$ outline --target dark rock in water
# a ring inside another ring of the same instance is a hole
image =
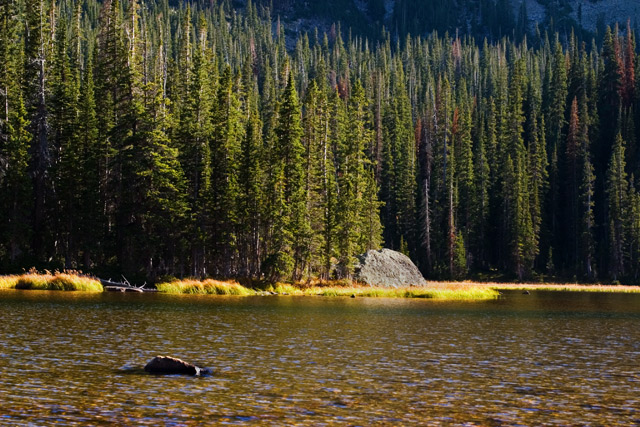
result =
[[[383,249],[381,250],[371,250],[364,254],[359,256],[359,264],[355,269],[355,280],[372,285],[392,288],[415,285],[420,286],[427,284],[422,275],[410,258],[403,254],[389,249]]]
[[[197,366],[179,359],[167,356],[155,356],[144,368],[144,370],[151,373],[162,374],[182,374],[198,376],[211,374],[210,369],[199,367]]]

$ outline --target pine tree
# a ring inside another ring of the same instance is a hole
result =
[[[566,208],[564,217],[566,234],[568,238],[568,244],[566,245],[568,266],[572,271],[576,271],[578,258],[579,244],[579,239],[578,224],[580,223],[578,206],[579,202],[579,168],[581,145],[580,136],[581,128],[579,120],[577,99],[574,97],[571,105],[566,143],[565,161],[566,160],[564,181],[565,185],[565,202]]]
[[[185,195],[186,182],[181,165],[178,159],[178,151],[172,144],[165,132],[167,120],[167,112],[163,107],[161,92],[154,83],[145,86],[145,111],[141,119],[140,127],[134,149],[137,160],[135,166],[135,192],[138,205],[136,220],[139,230],[140,240],[136,244],[139,251],[136,257],[144,268],[146,277],[155,278],[160,275],[166,275],[176,270],[174,264],[181,250],[185,218],[189,211]]]
[[[31,143],[30,125],[20,86],[21,67],[21,52],[14,42],[14,38],[17,34],[18,14],[15,2],[5,2],[0,5],[0,98],[2,105],[2,114],[0,114],[0,197],[4,206],[0,211],[0,257],[12,264],[29,254],[32,225],[33,188],[28,169],[29,155],[28,151]]]
[[[33,230],[28,220],[31,216],[33,202],[31,197],[33,188],[28,169],[29,155],[28,151],[31,140],[31,134],[28,130],[29,123],[25,106],[19,92],[14,94],[10,91],[8,96],[9,116],[3,127],[3,133],[7,138],[2,150],[3,156],[7,162],[6,175],[0,187],[0,191],[4,205],[2,211],[2,227],[0,231],[8,259],[13,265],[20,257],[28,254]]]
[[[522,112],[525,65],[523,59],[519,59],[514,62],[509,93],[508,110],[506,120],[506,139],[511,165],[507,164],[505,171],[507,185],[504,194],[506,206],[505,214],[506,234],[509,238],[509,245],[513,269],[520,281],[531,271],[535,258],[538,253],[538,237],[534,232],[530,206],[530,190],[529,175],[527,167],[528,159],[522,136],[525,118]]]
[[[304,212],[305,207],[304,176],[302,157],[304,153],[304,148],[301,141],[302,134],[301,117],[297,92],[294,86],[292,77],[290,73],[278,110],[278,115],[272,159],[272,175],[271,190],[274,196],[273,226],[271,250],[266,261],[266,275],[273,281],[284,277],[297,279],[300,275],[301,261],[305,256],[300,238],[307,229]]]
[[[550,157],[549,181],[550,185],[550,190],[548,194],[548,208],[551,212],[550,223],[550,230],[552,238],[551,246],[557,247],[561,246],[565,236],[562,231],[561,200],[562,193],[561,186],[561,171],[565,150],[564,146],[565,124],[565,112],[567,93],[567,78],[565,54],[560,43],[556,41],[551,68],[551,76],[547,93],[543,95],[547,100],[547,107],[544,119],[545,120],[547,151]]]
[[[62,243],[65,269],[77,266],[77,247],[75,240],[77,235],[78,217],[81,201],[78,194],[81,159],[78,151],[79,145],[77,136],[79,86],[71,70],[66,31],[66,23],[63,19],[56,29],[56,54],[54,60],[52,75],[52,90],[50,103],[50,140],[57,155],[56,162],[53,166],[54,184],[56,189],[57,209],[65,213],[60,218],[60,224],[56,227],[60,232],[59,238]]]
[[[238,223],[236,203],[238,199],[239,188],[238,183],[238,171],[243,128],[241,107],[237,94],[236,80],[232,75],[230,67],[226,67],[220,79],[213,118],[213,138],[211,147],[212,163],[212,185],[211,189],[212,205],[212,231],[209,237],[214,253],[213,266],[215,274],[230,278],[236,272],[238,259],[237,248],[237,231]]]
[[[336,152],[336,166],[338,195],[337,199],[336,220],[337,257],[341,271],[340,275],[344,277],[351,277],[355,255],[378,246],[380,239],[379,234],[381,230],[376,221],[378,214],[378,203],[370,199],[378,190],[373,184],[371,173],[372,169],[367,166],[369,162],[366,156],[367,147],[372,145],[373,135],[369,110],[362,85],[358,80],[353,88],[351,96],[348,101],[346,117],[349,125],[345,134],[339,141]]]
[[[304,105],[303,135],[306,203],[306,220],[310,227],[309,232],[307,270],[311,273],[328,278],[330,267],[330,255],[328,262],[324,252],[333,253],[333,220],[328,219],[328,209],[335,204],[328,199],[332,193],[333,188],[328,188],[329,170],[328,163],[334,161],[329,154],[330,147],[328,143],[329,121],[329,105],[325,94],[314,78],[307,89]]]
[[[384,122],[385,130],[385,138],[388,142],[383,149],[383,184],[381,188],[382,198],[385,203],[384,209],[385,223],[385,244],[392,248],[398,248],[402,237],[409,245],[411,251],[414,247],[413,237],[416,217],[415,203],[416,197],[416,191],[415,174],[417,169],[416,156],[416,146],[410,106],[406,91],[404,70],[401,63],[397,61],[393,70],[392,87],[393,95],[388,104]]]
[[[623,107],[628,108],[633,104],[635,96],[636,79],[635,74],[636,57],[635,50],[635,42],[632,35],[632,31],[630,27],[630,22],[627,21],[626,36],[624,46],[624,66],[621,91]]]
[[[627,223],[628,247],[628,263],[629,267],[628,276],[636,281],[640,273],[640,269],[638,266],[638,260],[640,260],[640,195],[635,188],[635,180],[632,173],[629,180],[629,192],[628,196],[629,216]]]
[[[626,242],[625,223],[629,217],[628,194],[628,186],[627,175],[625,169],[626,165],[625,158],[625,142],[619,133],[614,144],[608,171],[607,176],[607,188],[608,204],[610,263],[609,270],[611,275],[614,280],[618,280],[624,276],[626,267],[625,258],[625,248]]]
[[[101,210],[105,213],[105,235],[109,238],[105,243],[109,253],[118,253],[119,262],[130,259],[122,242],[125,232],[125,219],[121,214],[122,197],[125,185],[123,180],[122,149],[132,127],[130,112],[130,80],[128,62],[128,53],[125,46],[122,28],[122,18],[118,0],[109,0],[104,3],[100,13],[100,23],[98,31],[94,71],[96,110],[101,113],[101,118],[98,122],[99,160]]]
[[[600,159],[599,163],[595,165],[597,174],[606,168],[606,159],[609,158],[609,153],[615,142],[620,115],[621,97],[624,73],[623,74],[622,59],[617,33],[617,26],[613,33],[608,27],[603,44],[602,57],[604,64],[604,68],[601,73],[599,92],[598,112],[602,125],[600,128],[600,138],[599,145],[595,147],[596,159]]]
[[[474,180],[474,163],[472,147],[473,143],[471,133],[472,129],[471,114],[466,87],[466,83],[462,81],[459,96],[458,108],[454,114],[453,133],[456,162],[455,179],[455,185],[457,189],[457,200],[454,202],[457,209],[457,221],[456,228],[460,230],[461,236],[457,238],[457,242],[456,247],[463,238],[468,244],[473,222],[473,209],[477,195]],[[466,261],[464,271],[466,273],[467,268]]]
[[[190,274],[196,277],[204,277],[206,273],[206,235],[211,232],[211,174],[213,127],[212,121],[214,98],[215,77],[207,60],[206,41],[206,27],[201,27],[202,36],[191,60],[185,59],[191,55],[190,48],[184,48],[181,52],[185,67],[192,66],[181,81],[186,86],[178,91],[184,96],[176,112],[179,117],[175,138],[178,143],[180,160],[187,180],[189,209],[191,216],[189,223],[189,232],[192,250]],[[191,27],[187,24],[186,31]]]
[[[261,249],[260,243],[264,211],[264,180],[263,163],[261,155],[263,150],[262,131],[262,123],[260,119],[253,79],[248,82],[249,88],[244,88],[248,93],[247,111],[248,117],[241,146],[239,174],[238,180],[240,191],[238,204],[239,208],[239,222],[241,226],[242,233],[240,253],[244,259],[241,263],[240,274],[249,277],[258,277],[260,271]]]
[[[94,94],[95,88],[93,78],[93,61],[90,53],[79,96],[77,125],[78,151],[80,161],[77,194],[81,202],[79,208],[77,248],[82,251],[83,264],[85,269],[90,269],[93,265],[92,258],[103,258],[104,244],[105,219],[101,204],[100,193],[101,184],[100,177],[100,165],[101,155],[98,137],[99,131]]]
[[[580,249],[580,262],[583,275],[589,280],[595,279],[595,273],[593,262],[595,251],[593,235],[594,221],[594,190],[595,180],[594,169],[590,159],[588,127],[586,116],[586,101],[583,97],[583,114],[581,130],[581,140],[580,155],[581,171],[580,176],[581,180],[579,189],[580,193],[580,201],[581,209],[579,245]]]
[[[486,267],[487,259],[485,245],[488,229],[489,201],[489,190],[491,169],[487,153],[487,145],[488,141],[487,132],[485,128],[485,122],[482,118],[477,120],[476,124],[478,133],[473,156],[474,160],[473,171],[473,184],[475,188],[475,201],[473,207],[473,211],[469,246],[473,248],[472,253],[475,259],[474,263],[478,267],[482,268]]]
[[[25,0],[25,16],[26,26],[24,60],[24,74],[23,83],[25,96],[24,100],[30,119],[30,129],[33,139],[30,150],[31,154],[30,167],[32,171],[34,196],[33,213],[33,235],[32,248],[36,258],[43,258],[45,250],[46,221],[47,199],[51,194],[50,169],[52,162],[51,146],[48,139],[49,123],[49,116],[47,104],[47,68],[46,64],[49,58],[48,40],[47,40],[49,25],[45,0]]]
[[[530,207],[533,235],[537,237],[539,247],[538,253],[545,253],[544,247],[545,243],[543,205],[548,185],[548,157],[546,149],[545,128],[545,123],[540,111],[542,101],[541,94],[539,67],[535,66],[528,83],[528,87],[525,102],[525,114],[526,118],[524,131],[524,140],[527,147],[530,203]]]

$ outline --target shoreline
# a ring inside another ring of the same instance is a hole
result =
[[[269,295],[294,296],[413,298],[467,301],[498,299],[501,291],[537,291],[570,292],[640,293],[640,286],[562,283],[506,283],[462,281],[464,282],[428,281],[425,285],[391,288],[372,286],[345,281],[340,281],[261,284],[254,286],[244,286],[236,281],[223,281],[210,279],[200,280],[186,279],[156,284],[157,292],[167,294],[188,294],[242,296],[265,296]],[[90,292],[107,292],[98,279],[71,273],[47,272],[43,274],[27,273],[20,275],[10,275],[0,276],[0,289],[33,290],[52,290]]]
[[[369,297],[410,298],[422,298],[438,300],[487,300],[499,298],[501,291],[532,291],[626,293],[640,293],[640,286],[562,283],[506,283],[462,281],[464,282],[429,281],[423,286],[410,286],[394,288],[378,287],[354,283],[346,284],[339,282],[322,282],[310,285],[302,283],[295,284],[283,283],[277,283],[258,289],[243,286],[234,281],[220,281],[209,279],[203,281],[195,280],[183,280],[157,284],[158,292],[170,294],[199,294],[222,295],[275,295]]]
[[[547,283],[506,283],[504,284],[496,283],[490,285],[493,289],[500,290],[520,290],[549,291],[574,292],[584,292],[621,293],[640,293],[640,286],[634,285],[622,285],[590,284],[573,284],[569,283],[565,284]]]
[[[412,286],[393,288],[380,287],[340,282],[326,282],[309,285],[302,283],[295,284],[283,283],[270,284],[263,287],[253,288],[245,287],[234,281],[219,281],[208,279],[203,281],[191,280],[186,280],[163,283],[156,285],[160,293],[177,294],[202,294],[219,295],[254,296],[271,295],[296,296],[360,297],[419,298],[441,300],[485,300],[498,298],[500,294],[497,290],[485,287],[451,284],[444,286]]]

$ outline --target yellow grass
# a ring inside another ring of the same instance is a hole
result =
[[[15,275],[11,275],[9,276],[0,276],[0,289],[15,289],[15,288],[20,276]]]
[[[555,291],[586,292],[629,293],[640,293],[640,286],[615,285],[597,284],[575,284],[567,283],[563,284],[549,283],[483,283],[478,286],[488,286],[497,290],[532,290]]]
[[[28,273],[20,275],[0,276],[0,289],[17,289],[40,290],[58,290],[73,291],[96,292],[102,292],[103,288],[100,282],[96,279],[84,276],[73,274],[56,272],[52,273],[47,272],[43,274],[37,273]]]
[[[190,279],[179,280],[157,284],[156,287],[159,292],[168,293],[199,294],[226,295],[246,296],[256,294],[253,290],[242,286],[238,283],[234,281],[221,281],[210,279],[202,281]]]
[[[277,283],[266,286],[263,292],[272,293],[283,295],[369,297],[404,298],[425,298],[441,300],[478,300],[495,299],[500,295],[498,291],[486,286],[477,286],[467,283],[433,283],[427,286],[416,286],[396,288],[373,287],[345,281],[335,281],[325,282],[316,281],[291,284],[287,283]],[[262,293],[242,286],[236,282],[226,281],[218,281],[210,279],[202,281],[188,279],[162,283],[155,286],[160,292],[171,293],[206,294],[225,295],[253,295]]]
[[[206,294],[248,296],[267,292],[283,295],[330,296],[380,297],[395,298],[425,298],[441,300],[482,300],[498,298],[500,290],[534,290],[553,291],[640,293],[640,286],[594,284],[592,285],[567,283],[563,284],[545,283],[500,283],[490,282],[484,283],[467,281],[461,282],[429,282],[425,285],[396,288],[387,288],[363,285],[346,280],[336,281],[321,281],[317,280],[293,283],[276,283],[265,287],[263,292],[244,286],[234,281],[221,281],[210,279],[204,281],[189,279],[161,283],[156,286],[160,292],[173,293]],[[98,280],[70,272],[39,273],[32,270],[26,274],[0,276],[0,289],[26,289],[100,292],[104,289]]]
[[[370,287],[336,288],[329,287],[321,289],[313,294],[327,296],[346,296],[369,297],[404,298],[421,298],[443,300],[479,300],[494,299],[498,297],[499,293],[492,289],[480,287],[465,289],[437,289],[425,287],[408,287],[392,288]]]
[[[469,283],[457,283],[431,282],[423,286],[413,286],[394,288],[390,288],[371,286],[353,286],[343,287],[331,286],[320,288],[311,288],[307,291],[312,294],[328,296],[343,296],[370,297],[405,298],[422,298],[442,300],[479,300],[496,299],[499,295],[498,291],[489,287],[481,286],[475,286]]]

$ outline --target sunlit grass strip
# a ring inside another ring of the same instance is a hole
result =
[[[0,289],[48,290],[80,291],[87,292],[102,292],[103,288],[100,282],[93,278],[65,273],[56,273],[52,274],[48,273],[42,274],[31,274],[33,273],[19,275],[5,276],[0,277]]]
[[[264,289],[268,292],[271,292],[282,295],[312,295],[306,292],[307,290],[312,289],[316,289],[313,287],[309,287],[311,288],[304,289],[299,286],[286,283],[282,283],[278,282],[278,283],[268,286]]]
[[[488,283],[483,285],[498,290],[527,290],[550,291],[581,292],[595,292],[618,293],[640,293],[640,286],[615,285],[597,284],[592,285],[584,284],[561,284],[539,283],[525,283],[521,284],[513,283]]]
[[[266,287],[262,292],[244,287],[236,282],[220,281],[209,279],[202,281],[191,279],[187,279],[157,284],[158,292],[169,293],[225,295],[234,295],[243,296],[260,294],[266,292],[281,295],[349,297],[415,298],[423,298],[439,300],[479,300],[496,299],[499,295],[499,291],[487,286],[476,286],[468,284],[461,285],[457,283],[434,283],[433,286],[390,288],[353,285],[348,285],[344,282],[327,282],[308,284],[301,284],[275,283]]]
[[[156,287],[159,292],[167,293],[198,294],[221,295],[228,295],[243,296],[254,295],[255,291],[242,286],[236,282],[216,281],[218,280],[208,279],[203,281],[186,279],[181,280],[157,284]]]
[[[450,283],[432,282],[425,286],[414,286],[394,288],[360,285],[344,281],[334,282],[330,281],[306,284],[298,283],[294,285],[281,283],[269,286],[266,290],[280,294],[318,296],[343,296],[394,298],[422,298],[442,300],[480,300],[495,299],[499,297],[499,291],[487,286],[478,286],[468,283]]]
[[[422,298],[440,300],[482,300],[495,299],[499,297],[499,291],[486,287],[475,287],[463,288],[453,287],[449,288],[443,287],[434,288],[430,287],[406,287],[396,288],[368,287],[364,286],[362,287],[337,287],[311,288],[304,291],[307,295],[338,296],[374,297],[393,298]]]

